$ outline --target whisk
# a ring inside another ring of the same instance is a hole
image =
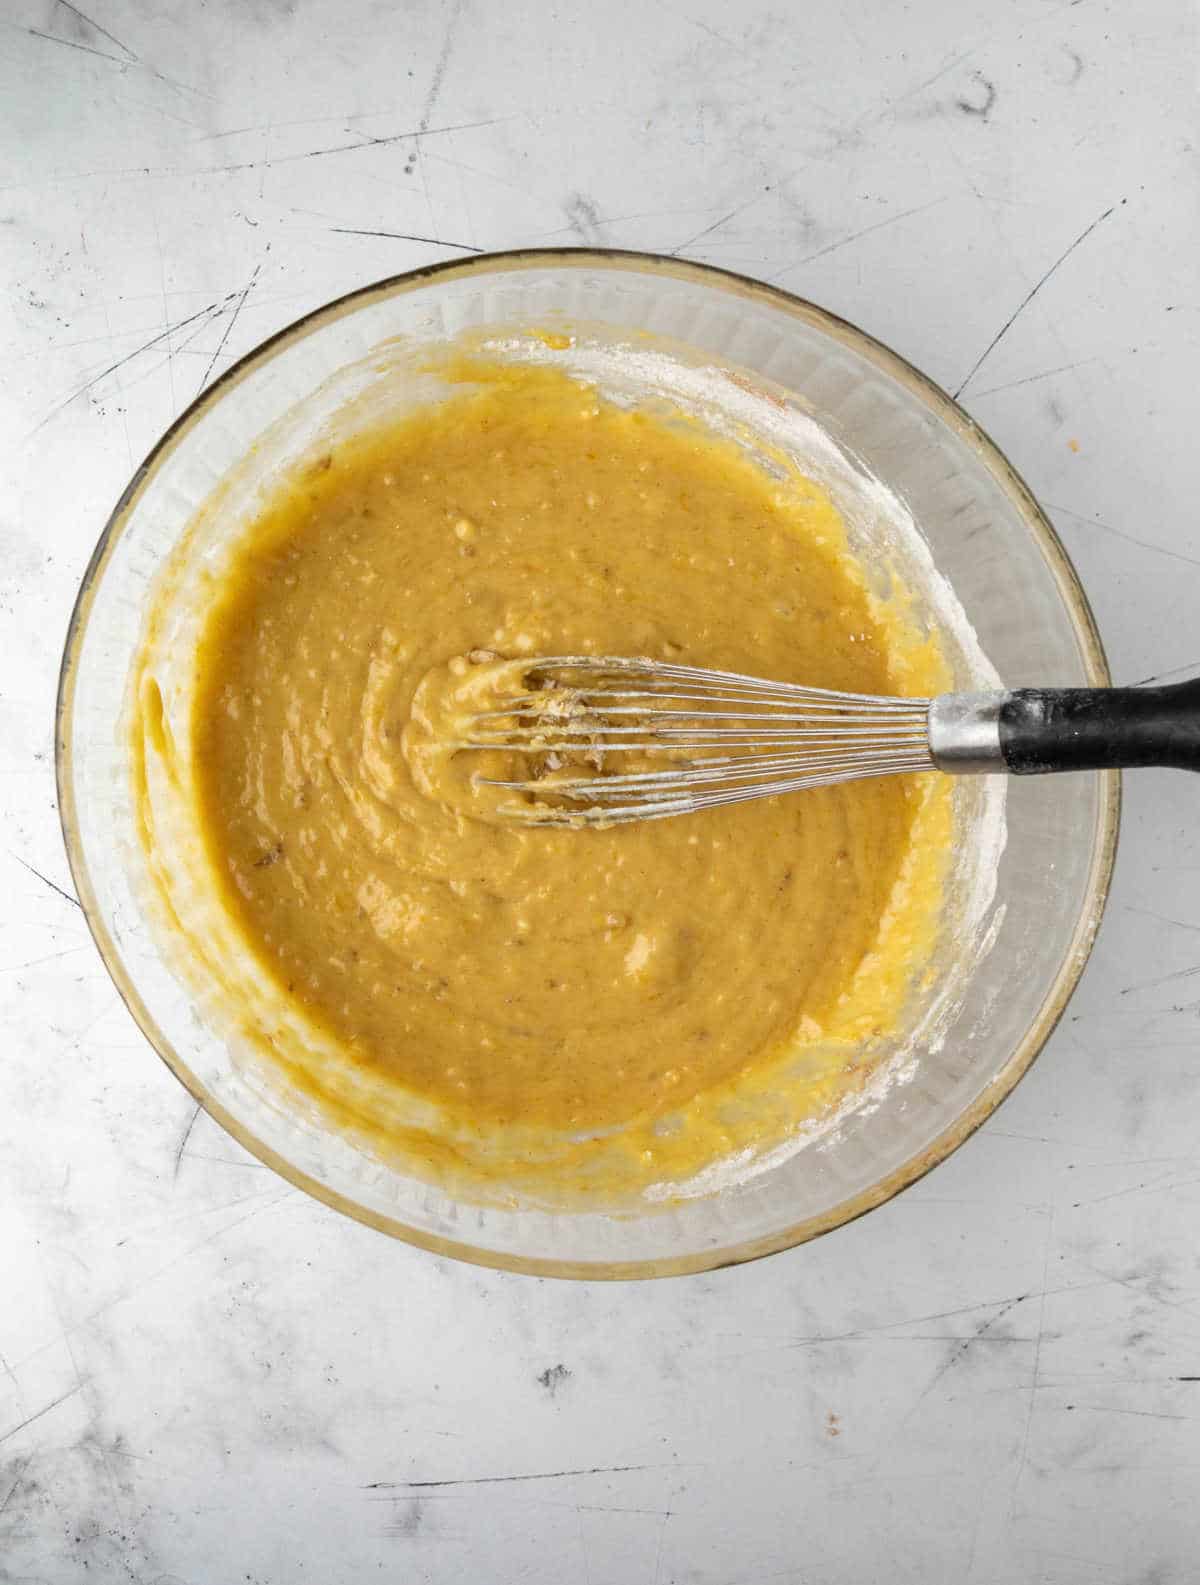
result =
[[[479,776],[482,783],[520,795],[499,808],[508,817],[537,824],[587,826],[660,819],[764,797],[873,777],[915,772],[1035,774],[1150,765],[1200,770],[1200,677],[1169,686],[1111,689],[1028,689],[907,699],[839,692],[641,658],[561,656],[536,659],[513,671],[521,690],[489,701],[494,706],[467,718],[459,748],[503,751],[530,758],[529,773],[509,780]]]

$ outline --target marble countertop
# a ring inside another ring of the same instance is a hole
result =
[[[677,252],[781,283],[859,323],[958,393],[1045,502],[1082,574],[1120,681],[1200,667],[1200,452],[1195,433],[1200,320],[1195,11],[1182,0],[942,0],[720,5],[716,0],[510,0],[7,0],[0,23],[0,256],[5,358],[0,370],[0,604],[6,661],[0,697],[0,1028],[0,1581],[191,1585],[383,1580],[551,1585],[1190,1585],[1200,1566],[1200,854],[1195,782],[1171,772],[1130,776],[1115,887],[1093,959],[1063,1022],[1013,1099],[954,1157],[888,1206],[814,1244],[740,1270],[628,1287],[539,1281],[452,1264],[385,1239],[291,1190],[196,1111],[117,1001],[71,893],[55,812],[51,717],[60,647],[76,586],[111,504],[147,448],[211,375],[299,314],[376,277],[479,250],[573,242]]]

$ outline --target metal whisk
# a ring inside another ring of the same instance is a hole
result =
[[[1200,770],[1200,678],[1166,687],[953,693],[930,699],[906,699],[838,692],[639,658],[562,656],[536,659],[520,666],[521,688],[465,722],[459,749],[506,751],[529,759],[528,774],[508,779],[480,776],[481,783],[520,794],[500,811],[516,820],[547,825],[607,825],[668,817],[762,797],[878,776],[936,770],[951,773],[1010,772],[1023,774],[1154,765]]]

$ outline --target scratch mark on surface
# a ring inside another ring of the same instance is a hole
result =
[[[1132,686],[1142,686],[1181,676],[1186,673],[1200,671],[1200,659],[1181,666],[1137,680]]]
[[[237,294],[231,293],[225,297],[165,328],[133,351],[120,358],[92,377],[62,400],[41,419],[30,435],[36,434],[49,422],[72,403],[110,375],[181,329],[205,317],[217,314]]]
[[[762,195],[756,195],[669,250],[671,256],[676,256],[688,248],[722,228],[730,221],[758,202]]]
[[[220,312],[194,326],[179,342],[168,341],[168,358],[153,364],[133,377],[129,386],[122,385],[119,374],[116,381],[118,391],[124,396],[128,390],[157,374],[173,360],[185,356],[208,359],[211,354],[202,348],[193,347],[192,343],[205,334],[210,324],[220,317]]]
[[[534,188],[531,182],[519,183],[510,181],[493,171],[441,153],[426,152],[425,162],[441,164],[460,172],[465,172],[486,182],[491,186],[516,193],[526,199],[532,195],[550,206],[555,201],[539,189]],[[500,120],[513,119],[506,116]],[[566,230],[574,229],[568,226]]]
[[[432,115],[439,99],[452,52],[455,35],[465,0],[454,0],[443,35],[441,47],[431,76],[415,138],[404,167],[405,175],[411,174],[422,152],[421,139],[427,133]],[[421,176],[426,202],[426,206],[431,222],[433,218],[430,191],[422,168]]]
[[[985,1341],[998,1342],[1029,1342],[1035,1340],[1028,1338],[989,1339],[986,1334],[1012,1310],[1029,1298],[1030,1294],[1023,1294],[1005,1302],[989,1317],[980,1322],[973,1332],[964,1337],[956,1349],[951,1352],[918,1396],[909,1412],[910,1416],[951,1369],[955,1367],[975,1344]]]
[[[1200,973],[1200,965],[1196,965],[1148,980],[1136,982],[1122,989],[1119,993],[1121,997],[1140,990],[1153,988],[1182,979],[1191,978]]]
[[[946,198],[942,197],[908,210],[887,217],[822,248],[787,266],[775,279],[780,279],[791,271],[837,251],[867,235],[911,217],[925,212],[945,202]]]
[[[1123,905],[1123,911],[1128,912],[1155,919],[1161,922],[1191,931],[1200,931],[1200,925],[1183,921],[1157,913],[1155,911],[1130,905]],[[1145,679],[1150,682],[1156,679]]]
[[[107,39],[127,56],[131,63],[138,63],[140,58],[127,46],[106,29],[87,16],[68,0],[56,0],[57,4],[72,14],[95,32]]]
[[[1170,1299],[1155,1291],[1149,1282],[1140,1283],[1132,1277],[1122,1277],[1110,1272],[1106,1272],[1091,1264],[1090,1269],[1095,1270],[1109,1282],[1125,1288],[1142,1298],[1160,1307],[1183,1314],[1193,1323],[1200,1319],[1189,1303]]]
[[[185,1149],[202,1109],[198,1101],[194,1107],[181,1138],[174,1157],[172,1178],[177,1181]]]
[[[468,244],[420,235],[368,229],[336,226],[327,228],[332,233],[374,237],[402,240],[475,253],[483,253],[484,249]]]
[[[452,52],[455,34],[463,8],[463,0],[455,0],[446,26],[440,51],[434,68],[418,125],[418,135],[423,135],[428,131],[433,112],[439,99]]]
[[[21,1484],[27,1468],[32,1460],[32,1454],[19,1464],[20,1465],[4,1499],[0,1504],[0,1515],[2,1515],[8,1507]]]
[[[895,107],[903,103],[932,86],[969,57],[971,51],[967,50],[953,56],[929,77],[914,85],[895,98],[887,108],[890,111],[894,111]]]
[[[57,961],[68,955],[87,950],[86,943],[76,946],[64,949],[20,963],[0,968],[0,973],[17,973],[45,963]]]
[[[209,1245],[226,1236],[240,1226],[274,1208],[297,1192],[289,1188],[284,1193],[257,1205],[249,1211],[206,1236],[183,1252],[161,1269],[164,1271],[182,1260],[187,1259]],[[144,1284],[139,1284],[139,1289],[134,1289],[133,1293],[122,1295],[122,1298],[132,1297]],[[261,1198],[259,1195],[243,1196],[241,1200]],[[160,1271],[151,1276],[161,1275]],[[209,1214],[203,1211],[197,1214]]]
[[[1075,250],[1108,218],[1113,214],[1116,207],[1115,203],[1092,221],[1051,265],[1026,294],[986,347],[952,395],[957,400],[1019,317]]]
[[[740,52],[745,54],[745,46],[727,35],[720,32],[705,22],[679,11],[661,1],[657,0],[657,9],[701,31],[727,48]]]
[[[39,1420],[66,1401],[81,1392],[86,1383],[81,1381],[47,1405],[0,1436],[0,1444],[5,1443],[21,1431]]]
[[[237,1168],[264,1171],[268,1170],[263,1163],[253,1159],[239,1160],[233,1158],[216,1156],[198,1152],[189,1152],[189,1159],[195,1161],[203,1161],[210,1164],[224,1165]]]
[[[213,142],[230,137],[263,132],[269,127],[276,129],[324,125],[336,122],[342,125],[349,131],[358,131],[347,125],[349,122],[382,117],[392,113],[393,106],[379,108],[365,109],[350,115],[342,113],[313,117],[273,119],[269,122],[242,125],[213,132],[206,132],[192,142]]]
[[[621,1506],[613,1504],[596,1504],[578,1503],[573,1505],[578,1512],[622,1513],[646,1516],[661,1517],[669,1510]],[[1195,1380],[1200,1378],[1176,1378],[1184,1380],[1190,1379]]]
[[[1042,1344],[1044,1336],[1048,1272],[1052,1245],[1055,1216],[1052,1207],[1048,1212],[1044,1246],[1041,1293],[1028,1402],[1020,1452],[1010,1500],[1010,1510],[1014,1509],[1022,1477],[1027,1466],[1032,1426],[1037,1400]]]
[[[669,1506],[664,1513],[660,1524],[656,1551],[653,1581],[653,1585],[660,1585],[662,1566],[663,1550],[667,1525],[671,1516],[671,1510]]]
[[[1200,1182],[1200,1178],[1193,1177],[1181,1179],[1173,1178],[1170,1173],[1161,1178],[1133,1185],[1127,1188],[1098,1196],[1093,1199],[1073,1202],[1072,1209],[1091,1206],[1118,1198],[1126,1197],[1145,1192],[1152,1193],[1167,1190],[1173,1191]],[[1123,1279],[1114,1278],[1111,1280],[1119,1282]],[[1187,1306],[1174,1306],[1186,1310]],[[1123,1285],[1134,1287],[1130,1282]]]
[[[982,390],[974,393],[973,399],[978,400],[984,397],[1013,389],[1088,365],[1102,360],[1098,357],[1091,357],[1060,366]]]
[[[117,57],[88,45],[34,28],[23,29],[29,35],[92,55],[124,70],[135,67],[173,88],[206,99],[213,99],[212,95],[191,85],[171,77],[142,60],[112,35],[85,16],[66,0],[57,0],[62,6],[116,45],[123,53],[125,58]]]
[[[971,1585],[980,1536],[984,1509],[988,1489],[986,1483],[981,1483],[979,1497],[973,1521],[970,1546],[962,1578],[964,1585]]]
[[[134,1283],[125,1287],[70,1325],[65,1324],[59,1312],[60,1330],[54,1337],[25,1355],[17,1363],[22,1366],[62,1342],[75,1363],[70,1340],[93,1325],[97,1319],[136,1297],[169,1271],[204,1248],[256,1217],[295,1197],[299,1191],[289,1187],[181,1251],[147,1273]],[[227,1206],[202,1208],[193,1214],[199,1216],[214,1214]],[[228,1203],[236,1205],[262,1196],[249,1195]],[[81,1379],[75,1391],[87,1384]],[[114,992],[114,1005],[121,1005]],[[174,1221],[186,1220],[178,1216]]]
[[[1111,1280],[1107,1273],[1096,1272],[1101,1281],[1065,1284],[1037,1292],[1006,1296],[939,1312],[913,1316],[841,1333],[778,1339],[767,1352],[784,1348],[804,1348],[844,1342],[873,1341],[901,1328],[963,1315],[972,1315],[983,1309],[990,1309],[1015,1301],[1070,1293],[1074,1294],[1105,1286]],[[909,1338],[902,1336],[887,1339],[897,1343],[905,1343]],[[723,1355],[725,1359],[746,1357],[750,1354]]]
[[[31,36],[88,54],[117,65],[123,69],[127,68],[132,62],[114,56],[77,41],[68,40],[33,28],[26,28],[25,32]]]
[[[160,282],[161,324],[165,327],[169,322],[165,262],[157,216],[157,206],[152,200],[148,206],[153,227]],[[171,413],[175,414],[178,410],[175,381],[174,352],[169,338],[166,343],[166,359]]]
[[[612,1473],[636,1472],[677,1466],[649,1465],[605,1466],[548,1472],[485,1477],[424,1481],[395,1482],[385,1481],[369,1483],[363,1490],[397,1490],[432,1489],[490,1484],[554,1480]]]
[[[227,322],[220,340],[208,363],[198,387],[197,394],[204,389],[245,305],[248,296],[258,278],[262,265],[262,260],[256,266],[249,280],[238,296],[236,304]]]
[[[1058,512],[1134,545],[1192,565],[1200,566],[1200,559],[1173,550],[1161,545],[1140,539],[1098,519],[1061,506],[1054,506],[1044,502],[1050,511]]]
[[[1148,1411],[1111,1406],[1077,1404],[1073,1406],[1077,1412],[1118,1414],[1131,1416],[1170,1420],[1188,1421],[1195,1420],[1195,1416],[1156,1411]]]
[[[65,901],[80,909],[81,905],[76,897],[55,883],[18,855],[10,850],[11,856],[28,871]]]
[[[268,156],[255,160],[199,168],[191,173],[166,168],[156,174],[171,176],[187,174],[196,175],[235,173],[239,171],[290,163],[349,152],[362,152],[372,148],[403,142],[418,136],[418,128],[374,139],[369,142],[358,141],[320,148],[290,155]],[[488,127],[515,118],[509,115],[464,123],[428,128],[419,133],[421,137],[435,137],[461,131]]]

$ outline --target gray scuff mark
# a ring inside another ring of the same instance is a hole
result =
[[[570,230],[583,242],[594,245],[600,245],[603,241],[602,229],[604,224],[595,201],[583,193],[577,192],[570,195],[564,206],[564,213],[568,221]]]
[[[1089,224],[1058,257],[1029,290],[977,359],[953,393],[957,400],[1017,320],[1042,289],[1080,245],[1105,221],[1113,214],[1118,206],[1114,204],[1108,208]]]
[[[573,1373],[563,1363],[559,1363],[554,1366],[550,1367],[538,1374],[537,1381],[547,1392],[551,1398],[555,1397],[562,1386],[571,1379]]]
[[[413,148],[404,167],[405,174],[411,174],[415,167],[420,153],[420,140],[428,132],[431,119],[440,97],[452,53],[458,25],[463,8],[464,0],[454,0],[444,32],[442,43],[426,94],[420,117]]]
[[[955,106],[962,114],[988,121],[997,99],[997,91],[993,82],[977,70],[972,73],[972,82],[982,89],[982,98],[977,102],[964,94],[954,99]]]
[[[415,1496],[407,1498],[401,1511],[395,1514],[385,1533],[391,1538],[414,1539],[419,1535],[424,1527],[425,1519],[424,1505],[421,1499]]]

